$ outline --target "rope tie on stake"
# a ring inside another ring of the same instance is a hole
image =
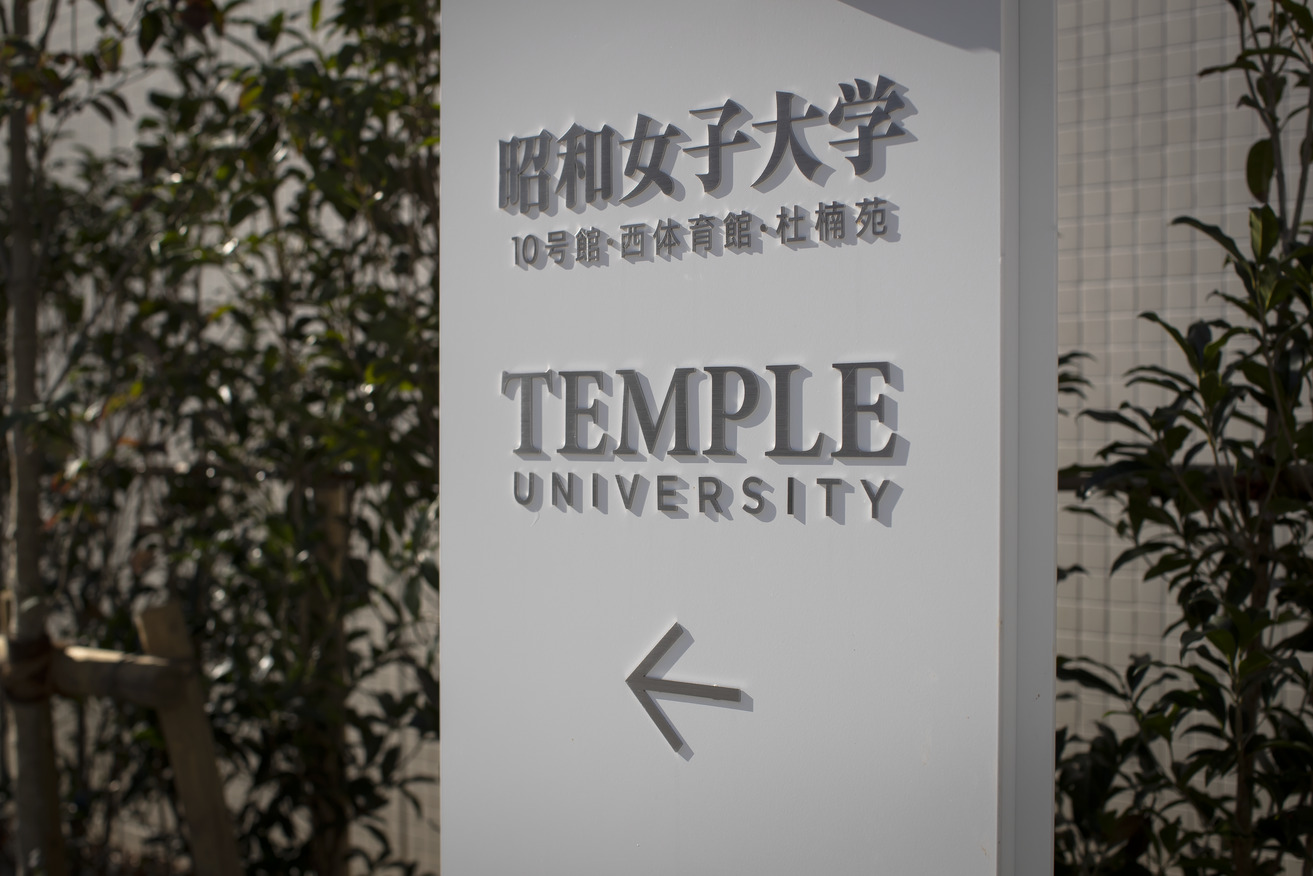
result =
[[[35,703],[50,698],[53,692],[50,668],[55,647],[49,636],[43,633],[39,638],[21,641],[0,636],[0,683],[8,699],[15,703]]]

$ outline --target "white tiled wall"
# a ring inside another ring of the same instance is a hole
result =
[[[1087,351],[1096,358],[1083,367],[1091,382],[1088,407],[1114,407],[1124,399],[1147,403],[1149,396],[1124,390],[1122,374],[1135,364],[1174,364],[1172,344],[1160,328],[1138,318],[1140,312],[1154,310],[1180,326],[1222,312],[1211,292],[1230,281],[1218,246],[1189,228],[1169,226],[1182,213],[1235,230],[1243,228],[1251,199],[1244,181],[1244,160],[1257,129],[1249,113],[1235,108],[1242,84],[1222,74],[1200,78],[1197,71],[1229,61],[1239,49],[1231,7],[1223,0],[1058,0],[1059,349]],[[1139,582],[1136,568],[1107,575],[1120,547],[1101,523],[1065,514],[1059,520],[1059,564],[1081,563],[1090,573],[1071,578],[1058,588],[1058,653],[1089,656],[1123,665],[1130,653],[1162,653],[1161,633],[1176,605],[1162,585]],[[1060,464],[1094,461],[1096,451],[1116,434],[1109,426],[1068,417],[1059,422]],[[1105,704],[1093,700],[1059,705],[1059,724],[1084,724],[1100,716]],[[1071,494],[1063,494],[1062,505],[1076,501]]]

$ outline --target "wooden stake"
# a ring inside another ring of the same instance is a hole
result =
[[[180,702],[193,668],[189,663],[161,658],[76,646],[58,648],[53,657],[51,667],[51,680],[56,693],[68,697],[107,696],[115,699],[162,710]]]
[[[200,876],[237,876],[243,872],[236,845],[232,819],[224,799],[211,727],[204,708],[205,700],[199,677],[193,672],[181,686],[180,695],[170,704],[160,706],[158,710],[175,785],[189,831],[194,872]],[[149,655],[178,661],[194,661],[194,654],[179,603],[172,601],[141,612],[136,621],[143,648]]]

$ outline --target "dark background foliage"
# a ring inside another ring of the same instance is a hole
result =
[[[438,135],[439,11],[437,0],[351,0],[273,13],[243,2],[74,3],[52,10],[45,33],[24,40],[6,31],[0,109],[23,107],[30,121],[31,187],[26,204],[0,197],[0,231],[7,243],[20,222],[34,232],[42,349],[36,409],[9,413],[5,427],[30,430],[41,447],[42,578],[54,633],[76,643],[138,652],[132,610],[167,593],[181,600],[208,679],[210,708],[249,873],[337,872],[349,823],[352,856],[374,870],[414,870],[390,848],[383,810],[425,779],[409,767],[418,745],[437,736],[436,628]],[[117,865],[105,852],[127,820],[173,807],[160,733],[149,710],[80,701],[55,714],[72,872],[107,872]],[[161,858],[185,854],[179,835],[151,814]],[[73,13],[81,15],[80,52],[60,43]],[[0,761],[0,798],[9,792],[11,764]],[[100,148],[111,123],[125,149]]]
[[[1081,504],[1070,510],[1105,521],[1127,545],[1112,567],[1140,562],[1145,580],[1163,580],[1175,596],[1181,615],[1163,634],[1180,638],[1179,654],[1169,661],[1138,657],[1124,668],[1059,658],[1058,678],[1107,697],[1114,708],[1088,738],[1065,728],[1058,730],[1056,874],[1239,874],[1313,873],[1313,593],[1313,422],[1308,413],[1313,380],[1313,249],[1303,213],[1313,152],[1313,14],[1305,4],[1283,0],[1262,6],[1231,0],[1242,49],[1232,62],[1201,75],[1238,77],[1247,85],[1240,109],[1256,114],[1264,133],[1247,155],[1247,180],[1254,199],[1247,242],[1234,240],[1217,227],[1187,216],[1178,220],[1212,239],[1234,273],[1234,285],[1218,293],[1230,306],[1229,317],[1178,328],[1152,312],[1142,316],[1166,332],[1178,352],[1179,367],[1140,366],[1128,372],[1127,387],[1151,387],[1161,401],[1153,406],[1125,403],[1115,410],[1085,410],[1081,415],[1116,425],[1122,436],[1102,449],[1098,463],[1069,472],[1083,479],[1082,497],[1101,496],[1109,505]]]

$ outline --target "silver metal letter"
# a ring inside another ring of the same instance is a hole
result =
[[[680,512],[679,506],[683,500],[678,491],[678,487],[682,485],[682,481],[679,477],[672,475],[658,475],[657,480],[657,510],[664,512]]]
[[[529,473],[527,477],[528,488],[523,498],[520,493],[520,473],[516,471],[513,475],[513,491],[516,501],[523,506],[528,507],[533,504],[536,490],[537,475]]]
[[[541,372],[510,373],[504,371],[502,377],[502,391],[505,395],[512,381],[519,381],[521,408],[521,437],[520,446],[516,448],[515,453],[524,456],[542,454],[535,414],[539,397],[534,391],[535,380],[542,379],[550,391],[554,393],[554,373],[551,369]]]
[[[890,458],[894,452],[895,442],[892,433],[882,447],[864,451],[859,440],[857,414],[871,414],[877,422],[883,422],[884,412],[883,395],[877,393],[874,402],[859,404],[856,400],[858,378],[862,370],[873,370],[879,372],[886,384],[889,380],[889,362],[865,362],[861,363],[837,363],[832,366],[842,374],[841,397],[842,425],[842,443],[840,448],[832,454],[834,458],[849,459],[872,458]]]
[[[817,480],[817,484],[823,487],[825,491],[825,513],[828,518],[834,518],[833,492],[835,487],[846,484],[842,479],[834,478],[821,478]]]
[[[753,507],[745,503],[742,507],[744,511],[754,516],[759,516],[766,511],[768,504],[760,488],[765,483],[760,477],[750,476],[743,481],[742,488],[744,495],[756,502]]]
[[[710,504],[716,513],[721,515],[725,513],[720,504],[720,497],[725,485],[718,477],[704,476],[698,478],[698,507],[699,513],[706,513],[706,505]]]
[[[689,377],[696,372],[696,368],[676,368],[655,422],[651,414],[651,401],[642,383],[640,375],[635,370],[619,370],[615,372],[623,378],[624,387],[621,416],[622,420],[620,447],[616,449],[616,454],[634,454],[638,453],[630,427],[632,411],[636,415],[639,427],[649,453],[656,453],[656,445],[668,415],[673,405],[675,418],[674,433],[674,446],[670,451],[671,456],[699,456],[698,451],[692,448],[690,440],[689,393]]]
[[[552,504],[557,504],[558,495],[563,501],[562,510],[574,507],[574,492],[575,476],[571,473],[567,473],[563,476],[559,473],[552,473]]]
[[[586,396],[586,390],[581,392],[580,381],[585,379],[593,381],[598,387],[602,387],[605,376],[602,371],[563,371],[559,373],[563,380],[565,388],[565,426],[564,444],[558,451],[563,454],[604,455],[607,451],[607,435],[603,435],[595,446],[589,447],[582,446],[579,442],[579,417],[586,417],[599,426],[599,402],[596,398],[586,408],[580,405],[580,395]]]
[[[792,396],[792,375],[802,367],[801,365],[769,365],[766,369],[774,375],[775,383],[776,439],[774,448],[766,453],[766,457],[779,458],[820,457],[825,437],[824,433],[819,434],[813,446],[807,450],[796,449],[793,445],[792,424],[793,409]]]
[[[644,480],[641,475],[635,474],[630,483],[628,491],[626,491],[624,480],[622,475],[618,474],[615,476],[622,503],[627,511],[633,511],[634,502],[640,486]]]
[[[728,421],[744,420],[756,410],[760,393],[758,376],[746,368],[735,366],[715,366],[703,369],[711,376],[711,445],[706,451],[706,456],[733,456],[737,452],[727,445],[726,427]],[[727,407],[727,376],[730,372],[738,376],[743,388],[743,401],[731,412]]]

